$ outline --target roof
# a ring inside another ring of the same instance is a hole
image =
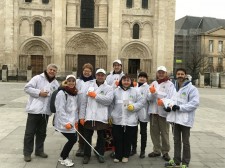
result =
[[[184,30],[187,33],[189,33],[191,29],[199,30],[199,33],[204,33],[213,29],[222,28],[220,27],[225,27],[225,19],[221,19],[208,17],[198,17],[190,16],[186,16],[184,17],[179,19],[175,21],[175,24],[176,34],[183,34]]]

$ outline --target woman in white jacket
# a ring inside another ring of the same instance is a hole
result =
[[[128,162],[128,160],[130,153],[132,138],[134,138],[136,131],[135,127],[137,126],[138,122],[138,117],[137,113],[143,106],[142,98],[141,95],[135,88],[131,87],[131,79],[128,75],[124,75],[119,82],[119,86],[114,91],[114,97],[113,102],[110,108],[112,121],[113,125],[113,134],[115,149],[115,157],[114,162],[116,163],[120,161],[125,162],[123,163]]]
[[[63,83],[62,87],[59,88],[59,91],[56,96],[55,103],[56,111],[54,121],[54,125],[55,129],[63,134],[68,140],[68,142],[64,145],[63,150],[62,150],[60,155],[59,162],[63,165],[68,166],[68,167],[73,165],[74,164],[71,159],[68,158],[70,152],[77,140],[77,136],[76,132],[78,125],[78,120],[77,99],[77,90],[75,86],[76,86],[76,79],[74,75],[68,75],[65,82]]]

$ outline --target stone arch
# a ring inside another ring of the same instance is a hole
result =
[[[99,55],[107,55],[107,46],[105,42],[101,37],[96,34],[87,32],[83,32],[85,33],[81,33],[77,34],[74,36],[67,42],[66,47],[66,54],[82,54]]]
[[[134,41],[129,43],[128,43],[122,47],[121,54],[120,53],[122,59],[123,58],[133,58],[140,59],[138,58],[147,59],[152,59],[152,54],[150,50],[146,44],[142,42],[138,41]]]
[[[47,42],[41,38],[35,37],[33,38],[31,38],[23,42],[20,48],[20,54],[23,55],[30,55],[32,54],[37,55],[41,54],[42,55],[48,56],[52,55],[52,49],[48,42]]]
[[[33,25],[35,21],[40,21],[43,27],[45,25],[45,21],[43,17],[38,15],[36,15],[31,18],[31,22]]]

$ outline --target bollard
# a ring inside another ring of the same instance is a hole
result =
[[[8,80],[8,66],[7,65],[3,65],[2,68],[2,82],[7,82]]]

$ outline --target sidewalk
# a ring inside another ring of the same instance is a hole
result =
[[[25,105],[28,97],[23,90],[25,83],[20,83],[0,82],[0,94],[1,92],[0,102],[0,168],[61,168],[66,167],[57,163],[60,151],[67,140],[59,133],[55,132],[52,126],[52,118],[50,116],[47,135],[45,146],[45,152],[50,156],[46,160],[32,155],[32,161],[28,163],[23,161],[23,139],[26,120],[26,114],[24,111]],[[207,88],[199,88],[200,96],[200,106],[196,113],[196,118],[194,126],[191,130],[191,148],[192,158],[189,168],[206,168],[225,167],[225,109],[225,89]],[[139,154],[140,150],[138,145],[138,154],[129,158],[129,163],[113,163],[113,160],[109,156],[110,152],[106,152],[105,155],[106,162],[102,164],[99,163],[93,153],[89,164],[83,165],[82,162],[82,158],[75,157],[75,153],[78,147],[77,143],[76,143],[70,156],[75,162],[74,168],[112,168],[116,167],[131,168],[157,168],[164,167],[164,161],[161,157],[155,158],[149,158],[139,159]],[[148,139],[148,144],[146,150],[146,155],[152,151],[152,144],[149,134]],[[170,137],[171,147],[170,156],[173,156],[173,140],[172,133]],[[96,143],[96,132],[92,143]],[[140,145],[140,139],[137,144]]]

